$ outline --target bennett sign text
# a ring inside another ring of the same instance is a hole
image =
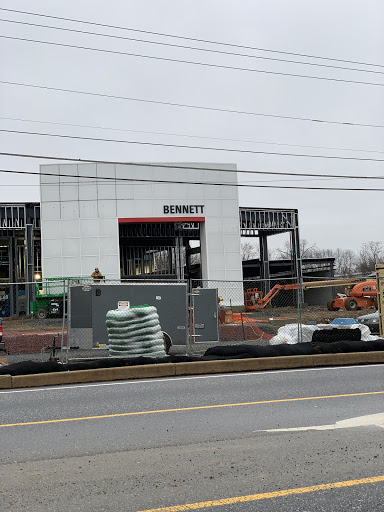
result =
[[[163,213],[166,214],[200,214],[204,213],[204,205],[163,205]]]

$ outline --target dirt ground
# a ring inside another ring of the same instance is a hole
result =
[[[13,317],[11,318],[3,318],[3,331],[14,332],[23,332],[54,331],[61,332],[62,328],[62,318],[49,318],[41,320],[35,318],[21,317]],[[329,323],[336,318],[355,318],[362,315],[375,312],[375,308],[364,308],[358,311],[348,311],[344,309],[337,311],[328,311],[325,306],[305,306],[302,311],[302,324],[315,321],[317,323]],[[293,307],[281,307],[277,308],[269,308],[256,312],[245,312],[246,317],[263,321],[268,324],[271,318],[286,320],[288,321],[283,323],[297,323],[297,309]]]
[[[329,311],[325,306],[321,305],[322,306],[304,306],[302,310],[302,323],[304,324],[314,321],[317,323],[322,323],[326,324],[331,322],[336,318],[356,318],[363,315],[375,312],[375,308],[366,308],[356,311],[348,311],[344,309],[340,309],[339,311]],[[278,308],[267,308],[261,311],[249,313],[246,314],[253,318],[261,320],[267,318],[279,318],[283,319],[285,317],[293,321],[288,323],[295,323],[297,320],[297,309],[293,307],[280,307]]]
[[[42,320],[34,318],[26,317],[13,317],[9,318],[2,318],[3,332],[33,332],[50,331],[54,331],[61,332],[62,328],[62,318],[49,318]]]
[[[15,317],[3,319],[3,337],[9,357],[13,357],[12,362],[16,362],[21,358],[25,358],[27,353],[29,358],[35,354],[40,360],[42,351],[45,357],[49,357],[46,349],[52,345],[54,336],[56,345],[61,345],[62,318],[55,318],[40,320],[35,318]],[[233,322],[229,324],[223,323],[219,325],[219,339],[221,344],[242,344],[246,343],[262,345],[267,345],[272,337],[277,334],[278,330],[281,325],[297,322],[297,309],[293,307],[271,308],[255,312],[246,312],[242,314],[233,314]],[[374,312],[373,307],[354,312],[343,310],[336,312],[331,312],[322,306],[303,307],[301,323],[329,323],[336,318],[350,317],[355,318],[361,315]],[[204,354],[205,350],[210,347],[213,343],[193,343],[189,350],[195,355]],[[172,354],[186,353],[186,346],[172,346]],[[85,352],[81,355],[76,350],[76,355],[71,357],[95,357],[94,353]],[[63,344],[66,345],[66,332],[64,332]],[[102,357],[99,352],[98,357]]]

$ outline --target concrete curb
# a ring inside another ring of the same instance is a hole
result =
[[[313,358],[313,367],[324,366],[332,366],[355,365],[361,364],[384,363],[384,351],[374,351],[370,352],[343,353],[333,354],[321,354],[312,356]]]
[[[175,375],[175,364],[168,363],[163,364],[136,366],[99,369],[91,370],[80,370],[29,375],[17,376],[12,376],[12,388],[16,388],[37,387],[63,384],[84,383],[106,381],[164,377]]]
[[[0,378],[0,389],[8,389],[12,387],[12,377],[9,375],[1,375]]]
[[[307,356],[283,356],[258,358],[227,360],[211,361],[176,363],[176,376],[185,375],[210,374],[221,373],[266,370],[279,369],[285,368],[289,369],[301,367],[313,367],[313,356]]]
[[[66,372],[60,372],[19,376],[0,375],[0,389],[39,387],[65,384],[86,383],[108,381],[193,375],[270,370],[319,367],[326,366],[337,366],[384,363],[384,351],[365,352],[292,356],[283,356],[264,358],[241,359],[197,362],[173,363],[88,370],[78,370]]]

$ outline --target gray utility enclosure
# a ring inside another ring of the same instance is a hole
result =
[[[191,329],[192,341],[199,343],[217,341],[219,340],[218,298],[218,292],[217,288],[207,289],[209,288],[195,288],[192,290],[191,303],[193,318],[193,329]]]
[[[189,333],[189,299],[187,283],[166,282],[150,283],[141,281],[121,284],[98,284],[71,286],[69,290],[68,333],[69,346],[86,349],[109,343],[106,325],[106,315],[109,310],[117,309],[118,301],[129,301],[131,306],[149,305],[157,307],[162,331],[168,335],[173,345],[187,345]],[[218,314],[217,289],[213,290],[199,290],[193,297],[192,305],[195,304],[197,314],[194,319],[196,328],[197,341],[218,341]]]

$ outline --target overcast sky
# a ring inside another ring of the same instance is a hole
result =
[[[235,67],[384,84],[384,4],[381,0],[293,1],[167,1],[87,0],[62,2],[57,0],[2,0],[0,7],[206,40],[381,65],[376,67],[222,46],[0,11],[0,20],[13,20],[231,52],[361,69],[365,72],[289,63],[200,51],[49,29],[0,21],[2,35]],[[204,66],[35,43],[2,38],[0,42],[0,80],[150,100],[197,105],[222,109],[352,123],[384,125],[384,87]],[[378,128],[302,121],[162,105],[0,84],[0,128],[5,129],[241,150],[384,159],[384,128]],[[236,163],[239,169],[317,174],[316,178],[239,174],[239,183],[305,187],[384,188],[384,180],[323,178],[324,174],[344,174],[358,176],[384,176],[383,162],[299,157],[76,140],[0,132],[0,151],[7,152],[109,160],[167,162],[179,161]],[[241,206],[298,209],[302,237],[322,248],[358,248],[364,241],[383,241],[384,192],[322,191],[240,187],[239,200]],[[38,178],[0,173],[1,201],[39,201]],[[43,161],[0,156],[0,168],[36,172]],[[30,122],[39,121],[91,126],[79,127]],[[316,146],[341,149],[318,149],[291,145]]]

